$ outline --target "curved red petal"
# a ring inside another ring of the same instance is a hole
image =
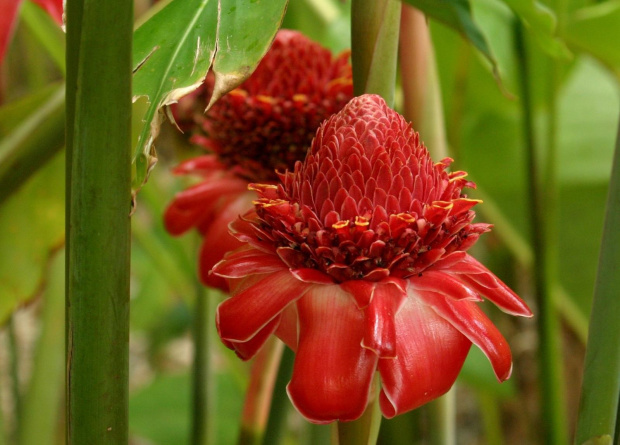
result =
[[[246,341],[238,342],[226,340],[222,340],[225,345],[230,349],[234,350],[237,356],[243,360],[246,361],[250,359],[254,356],[267,340],[271,334],[275,332],[279,325],[281,317],[277,316],[255,334],[253,337]]]
[[[322,284],[334,284],[333,279],[326,274],[320,271],[315,269],[306,268],[292,269],[291,272],[295,277],[301,281],[309,283]]]
[[[438,271],[430,270],[422,273],[421,275],[409,278],[409,285],[420,290],[430,291],[438,293],[456,300],[463,300],[480,301],[482,300],[477,293],[463,283],[457,278],[443,271]]]
[[[394,358],[396,355],[396,333],[394,321],[394,317],[407,297],[407,294],[397,286],[390,283],[377,283],[371,302],[365,310],[365,331],[362,346],[371,350],[377,354],[380,358]]]
[[[199,255],[199,275],[202,282],[206,285],[219,288],[226,292],[228,289],[226,282],[222,277],[210,273],[215,264],[221,260],[227,252],[231,251],[243,246],[243,243],[229,233],[228,224],[241,213],[249,207],[251,198],[248,193],[245,193],[220,208],[215,217],[211,222],[208,229],[204,234],[204,238]],[[245,275],[252,272],[247,269]]]
[[[221,303],[217,308],[216,321],[220,337],[225,340],[243,342],[251,338],[261,329],[282,312],[287,305],[303,296],[311,286],[301,282],[292,276],[288,270],[265,275],[247,287],[241,284],[237,287],[235,295]]]
[[[362,309],[368,306],[372,299],[375,289],[376,283],[362,280],[352,280],[341,283],[341,287],[344,291],[349,293],[355,300],[359,308]]]
[[[213,267],[213,274],[229,278],[240,278],[252,274],[257,274],[270,273],[282,270],[287,269],[278,256],[258,250],[246,244],[239,244],[244,247],[231,252],[227,256]],[[235,240],[239,243],[241,241]]]
[[[458,376],[471,345],[468,339],[414,295],[410,295],[395,317],[395,328],[398,334],[396,345],[396,359],[380,359],[378,367],[381,374],[382,386],[379,402],[384,415],[389,418],[418,407],[440,396],[449,390]]]
[[[512,357],[510,349],[505,339],[499,331],[476,304],[468,301],[455,301],[438,294],[430,292],[418,292],[419,296],[425,301],[443,318],[483,351],[491,363],[499,381],[504,381],[510,377],[512,369]]]
[[[469,254],[462,262],[466,264],[471,268],[471,272],[460,273],[459,277],[471,287],[484,296],[502,310],[508,314],[524,317],[530,317],[533,315],[528,305],[501,280],[481,263]]]
[[[281,314],[280,322],[275,334],[281,340],[292,350],[295,352],[297,350],[298,342],[298,314],[296,305],[288,305]]]
[[[292,378],[287,388],[291,401],[301,414],[313,423],[326,423],[338,420],[349,421],[359,418],[365,410],[368,400],[370,387],[377,362],[377,356],[367,349],[360,347],[364,329],[364,316],[350,296],[341,290],[339,285],[317,285],[303,298],[297,304],[300,324],[299,341]]]
[[[198,174],[203,175],[220,171],[225,171],[225,167],[218,161],[216,155],[203,155],[186,160],[175,167],[172,172],[179,175],[188,174]]]

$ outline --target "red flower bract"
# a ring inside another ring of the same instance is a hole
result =
[[[525,303],[485,267],[465,252],[489,226],[485,224],[472,224],[476,200],[468,199],[461,190],[475,185],[465,179],[465,172],[447,172],[450,158],[435,164],[411,127],[378,96],[366,95],[353,99],[344,109],[321,125],[304,163],[298,162],[293,172],[282,173],[280,184],[251,184],[250,188],[259,192],[254,211],[231,224],[237,238],[247,244],[216,265],[213,271],[231,282],[232,296],[219,306],[216,317],[221,339],[243,359],[252,357],[272,332],[297,352],[293,374],[288,390],[293,403],[306,418],[317,423],[357,419],[365,409],[374,372],[381,372],[380,406],[388,418],[417,407],[445,393],[454,383],[472,343],[480,347],[489,359],[499,380],[510,377],[512,360],[506,341],[477,305],[483,295],[507,313],[524,316],[532,315]]]
[[[196,226],[206,239],[201,249],[199,268],[201,279],[205,284],[227,290],[227,282],[220,277],[207,274],[213,265],[222,258],[225,252],[239,247],[240,243],[228,234],[228,223],[251,207],[251,202],[257,195],[247,190],[248,181],[277,182],[276,169],[285,170],[304,157],[321,122],[342,108],[352,96],[351,69],[346,52],[335,58],[328,51],[296,31],[280,30],[271,48],[250,78],[240,86],[214,104],[207,114],[202,114],[212,90],[212,80],[208,80],[204,87],[180,101],[173,113],[181,128],[193,133],[192,141],[203,146],[213,153],[187,161],[175,169],[175,173],[200,175],[204,179],[201,183],[178,194],[163,215],[168,232],[177,235],[182,233]]]

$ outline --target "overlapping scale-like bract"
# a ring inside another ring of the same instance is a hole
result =
[[[389,108],[379,96],[367,95],[350,103],[342,112],[326,121],[319,129],[304,164],[298,161],[293,172],[282,174],[282,186],[251,185],[261,196],[255,204],[260,221],[256,228],[270,239],[283,261],[293,268],[316,268],[328,274],[337,282],[355,279],[378,281],[388,276],[403,278],[417,274],[450,253],[468,249],[489,226],[485,224],[471,224],[474,214],[471,208],[479,202],[463,195],[464,187],[475,187],[462,171],[446,172],[452,160],[448,158],[434,164],[426,148],[419,142],[419,137],[399,114]]]
[[[352,97],[352,77],[348,51],[334,57],[330,51],[298,32],[290,30],[280,30],[272,46],[250,78],[237,88],[215,103],[203,117],[203,111],[212,90],[213,80],[209,78],[204,88],[190,97],[187,103],[181,100],[176,115],[180,125],[185,129],[191,128],[192,121],[198,122],[198,134],[192,139],[216,154],[221,162],[238,175],[252,181],[277,181],[276,170],[285,170],[291,168],[297,160],[303,159],[321,122],[340,110]]]

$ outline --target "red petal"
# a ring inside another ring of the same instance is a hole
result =
[[[377,356],[360,345],[364,329],[364,317],[348,294],[342,291],[338,285],[319,285],[297,303],[299,316],[299,344],[296,356],[292,379],[287,388],[292,402],[299,412],[309,420],[316,423],[326,423],[336,420],[350,421],[359,418],[366,408],[370,387],[377,361]]]
[[[218,171],[224,171],[224,167],[217,159],[216,155],[205,155],[189,159],[183,162],[173,169],[173,173],[178,174],[202,174],[202,175]]]
[[[340,285],[342,289],[352,295],[356,302],[358,308],[362,309],[368,306],[372,299],[375,289],[376,283],[366,281],[362,280],[349,280],[351,281],[346,281],[341,284]]]
[[[460,371],[471,345],[470,341],[417,297],[411,293],[395,317],[395,327],[397,334],[396,359],[380,359],[378,367],[381,374],[382,386],[380,397],[380,406],[385,416],[389,418],[418,407],[442,395],[450,389]]]
[[[13,31],[18,10],[22,0],[0,0],[0,11],[3,11],[0,15],[0,64],[2,61],[5,53],[8,47]]]
[[[509,378],[512,370],[512,358],[510,349],[506,341],[500,332],[479,308],[476,304],[469,301],[455,301],[438,294],[434,294],[430,292],[419,292],[420,296],[441,316],[483,351],[491,363],[499,381],[503,381]]]
[[[394,318],[407,296],[403,290],[396,286],[390,283],[378,283],[375,288],[371,301],[365,312],[366,320],[364,337],[362,345],[376,353],[381,358],[394,358],[396,353],[396,333],[394,323]]]
[[[409,279],[409,284],[416,289],[430,291],[438,293],[456,300],[463,300],[480,301],[482,300],[475,291],[461,282],[458,278],[443,271],[428,270],[418,276],[414,276]]]
[[[533,314],[525,302],[494,274],[483,265],[470,255],[467,255],[463,262],[458,264],[466,264],[475,271],[460,275],[461,279],[474,289],[496,305],[503,311],[509,314],[527,317],[531,317]]]
[[[227,252],[237,249],[243,245],[240,241],[231,235],[228,230],[228,224],[241,213],[247,210],[251,196],[246,192],[239,197],[226,205],[221,207],[204,235],[204,239],[199,256],[199,267],[200,277],[203,283],[209,286],[217,287],[225,291],[228,291],[228,286],[221,276],[217,276],[210,273],[214,265],[221,260]],[[248,275],[252,271],[247,270],[244,275]]]
[[[326,274],[318,270],[309,268],[292,269],[291,272],[295,277],[301,281],[308,283],[321,284],[334,284],[334,281]]]
[[[240,286],[237,293],[218,306],[216,320],[220,337],[225,340],[240,342],[248,341],[261,329],[282,312],[287,305],[301,297],[311,286],[301,282],[292,276],[288,270],[267,274],[248,287]]]
[[[230,349],[234,350],[237,356],[243,360],[246,361],[252,358],[267,340],[272,333],[274,333],[280,322],[280,316],[277,316],[261,329],[249,340],[242,342],[237,342],[225,340],[222,340],[225,345]]]
[[[232,278],[240,278],[252,274],[272,273],[286,268],[278,256],[255,249],[243,243],[245,247],[235,251],[226,256],[224,260],[220,262],[213,267],[213,273],[223,277]]]
[[[58,25],[62,25],[63,5],[63,0],[33,0],[42,8],[56,21]]]

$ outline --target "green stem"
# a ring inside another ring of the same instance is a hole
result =
[[[196,307],[194,315],[194,356],[193,379],[192,445],[207,445],[215,443],[215,404],[216,396],[215,373],[211,358],[213,349],[214,335],[212,323],[215,318],[215,311],[218,301],[214,292],[208,291],[197,281],[196,302]]]
[[[375,377],[372,384],[368,406],[360,418],[350,422],[337,422],[337,431],[338,445],[371,445],[376,444],[382,417],[378,402],[378,396],[379,384],[378,377]]]
[[[424,407],[428,411],[429,417],[429,443],[432,445],[451,445],[456,443],[456,387],[454,386],[450,391],[441,397],[432,401]]]
[[[131,200],[130,182],[131,162],[131,48],[133,24],[133,2],[124,1],[72,0],[67,2],[67,179],[67,280],[66,284],[67,436],[68,444],[128,444],[128,367],[129,311],[130,222]]]
[[[15,327],[14,315],[11,315],[8,322],[8,336],[9,346],[10,366],[9,373],[10,371],[11,390],[13,402],[14,422],[14,426],[11,432],[10,436],[17,439],[21,426],[22,401],[19,378],[19,349]]]
[[[620,402],[620,306],[620,234],[620,122],[607,200],[606,213],[597,274],[584,367],[584,375],[575,443],[579,445],[598,436],[609,436],[611,444],[615,433],[615,444],[620,440]]]
[[[502,445],[504,442],[502,434],[500,410],[496,398],[487,392],[482,391],[478,391],[477,395],[484,425],[486,444]]]
[[[420,137],[429,150],[433,159],[439,160],[448,156],[448,152],[440,86],[431,38],[427,20],[423,13],[409,5],[402,3],[399,55],[403,96],[403,114],[406,119],[411,122],[414,129],[420,133]]]
[[[62,384],[64,372],[63,348],[64,341],[64,252],[55,255],[51,265],[50,279],[43,296],[43,306],[41,320],[41,330],[36,347],[32,368],[33,372],[24,398],[18,444],[23,445],[54,445],[60,418],[58,411],[62,397]]]
[[[516,48],[518,60],[522,69],[520,74],[523,120],[523,127],[527,159],[534,257],[533,270],[534,282],[538,313],[536,318],[539,338],[539,360],[542,402],[542,423],[545,433],[545,444],[567,444],[567,426],[562,389],[564,380],[561,363],[561,345],[559,335],[559,324],[553,301],[553,292],[555,277],[556,249],[551,235],[551,225],[555,220],[554,209],[550,201],[551,197],[542,190],[541,183],[539,158],[534,129],[534,119],[530,80],[529,62],[522,25],[516,23]],[[550,189],[554,191],[556,178],[547,176]],[[553,147],[548,153],[553,156]],[[553,158],[547,162],[554,162]]]
[[[277,445],[282,442],[283,431],[286,421],[286,417],[290,403],[286,391],[286,387],[291,378],[295,355],[288,347],[284,349],[275,383],[272,402],[265,434],[262,443],[264,445]]]
[[[261,444],[265,434],[272,397],[278,372],[279,365],[284,347],[284,344],[272,336],[263,346],[253,360],[250,373],[250,380],[246,393],[241,422],[241,433],[238,441],[239,445]]]
[[[398,44],[401,5],[398,0],[353,0],[351,5],[352,11],[352,56],[354,91],[356,96],[366,93],[381,95],[391,108],[394,103],[394,95],[396,76]]]

